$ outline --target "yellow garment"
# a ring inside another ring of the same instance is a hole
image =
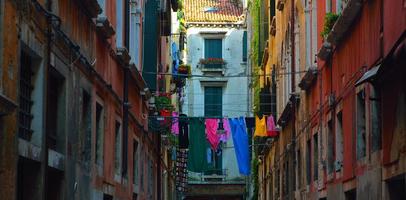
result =
[[[267,136],[266,125],[266,118],[264,115],[260,120],[258,116],[256,116],[255,121],[255,130],[254,137],[258,136],[261,137],[265,137]]]

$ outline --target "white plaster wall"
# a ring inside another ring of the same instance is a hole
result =
[[[204,87],[207,85],[223,86],[223,116],[230,117],[249,116],[249,99],[247,69],[247,64],[242,61],[242,44],[244,29],[230,28],[201,28],[193,27],[187,29],[187,43],[186,56],[183,62],[190,64],[192,69],[192,75],[204,75],[198,63],[200,58],[204,58],[204,36],[200,32],[226,32],[223,38],[223,43],[222,48],[223,58],[227,63],[224,75],[217,78],[205,77],[193,77],[188,79],[185,90],[184,102],[182,107],[184,112],[189,116],[204,116]],[[223,168],[227,169],[228,179],[232,179],[240,177],[232,137],[223,148]],[[229,77],[231,76],[241,76],[239,77]]]

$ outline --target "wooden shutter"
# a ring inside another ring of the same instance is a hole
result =
[[[217,117],[222,116],[222,87],[205,87],[205,93],[204,97],[205,105],[205,116],[213,116]]]

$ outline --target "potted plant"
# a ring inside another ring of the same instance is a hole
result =
[[[181,64],[178,68],[178,74],[186,75],[190,75],[191,71],[191,66],[186,64]]]
[[[205,64],[203,65],[212,64],[226,64],[226,61],[222,58],[201,58],[199,61],[200,64]]]
[[[340,15],[333,13],[329,12],[331,13],[326,13],[324,21],[324,25],[323,30],[320,34],[323,39],[327,38],[328,35],[331,31],[335,23],[338,19]]]

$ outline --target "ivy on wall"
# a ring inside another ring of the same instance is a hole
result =
[[[254,113],[258,113],[258,112],[260,108],[259,103],[260,105],[260,82],[259,80],[260,66],[258,65],[259,61],[259,41],[260,15],[260,11],[261,1],[259,0],[251,0],[248,5],[249,7],[250,13],[252,20],[252,33],[251,38],[250,57],[252,65],[253,73],[252,83],[253,87],[254,97],[253,103],[254,109]]]

